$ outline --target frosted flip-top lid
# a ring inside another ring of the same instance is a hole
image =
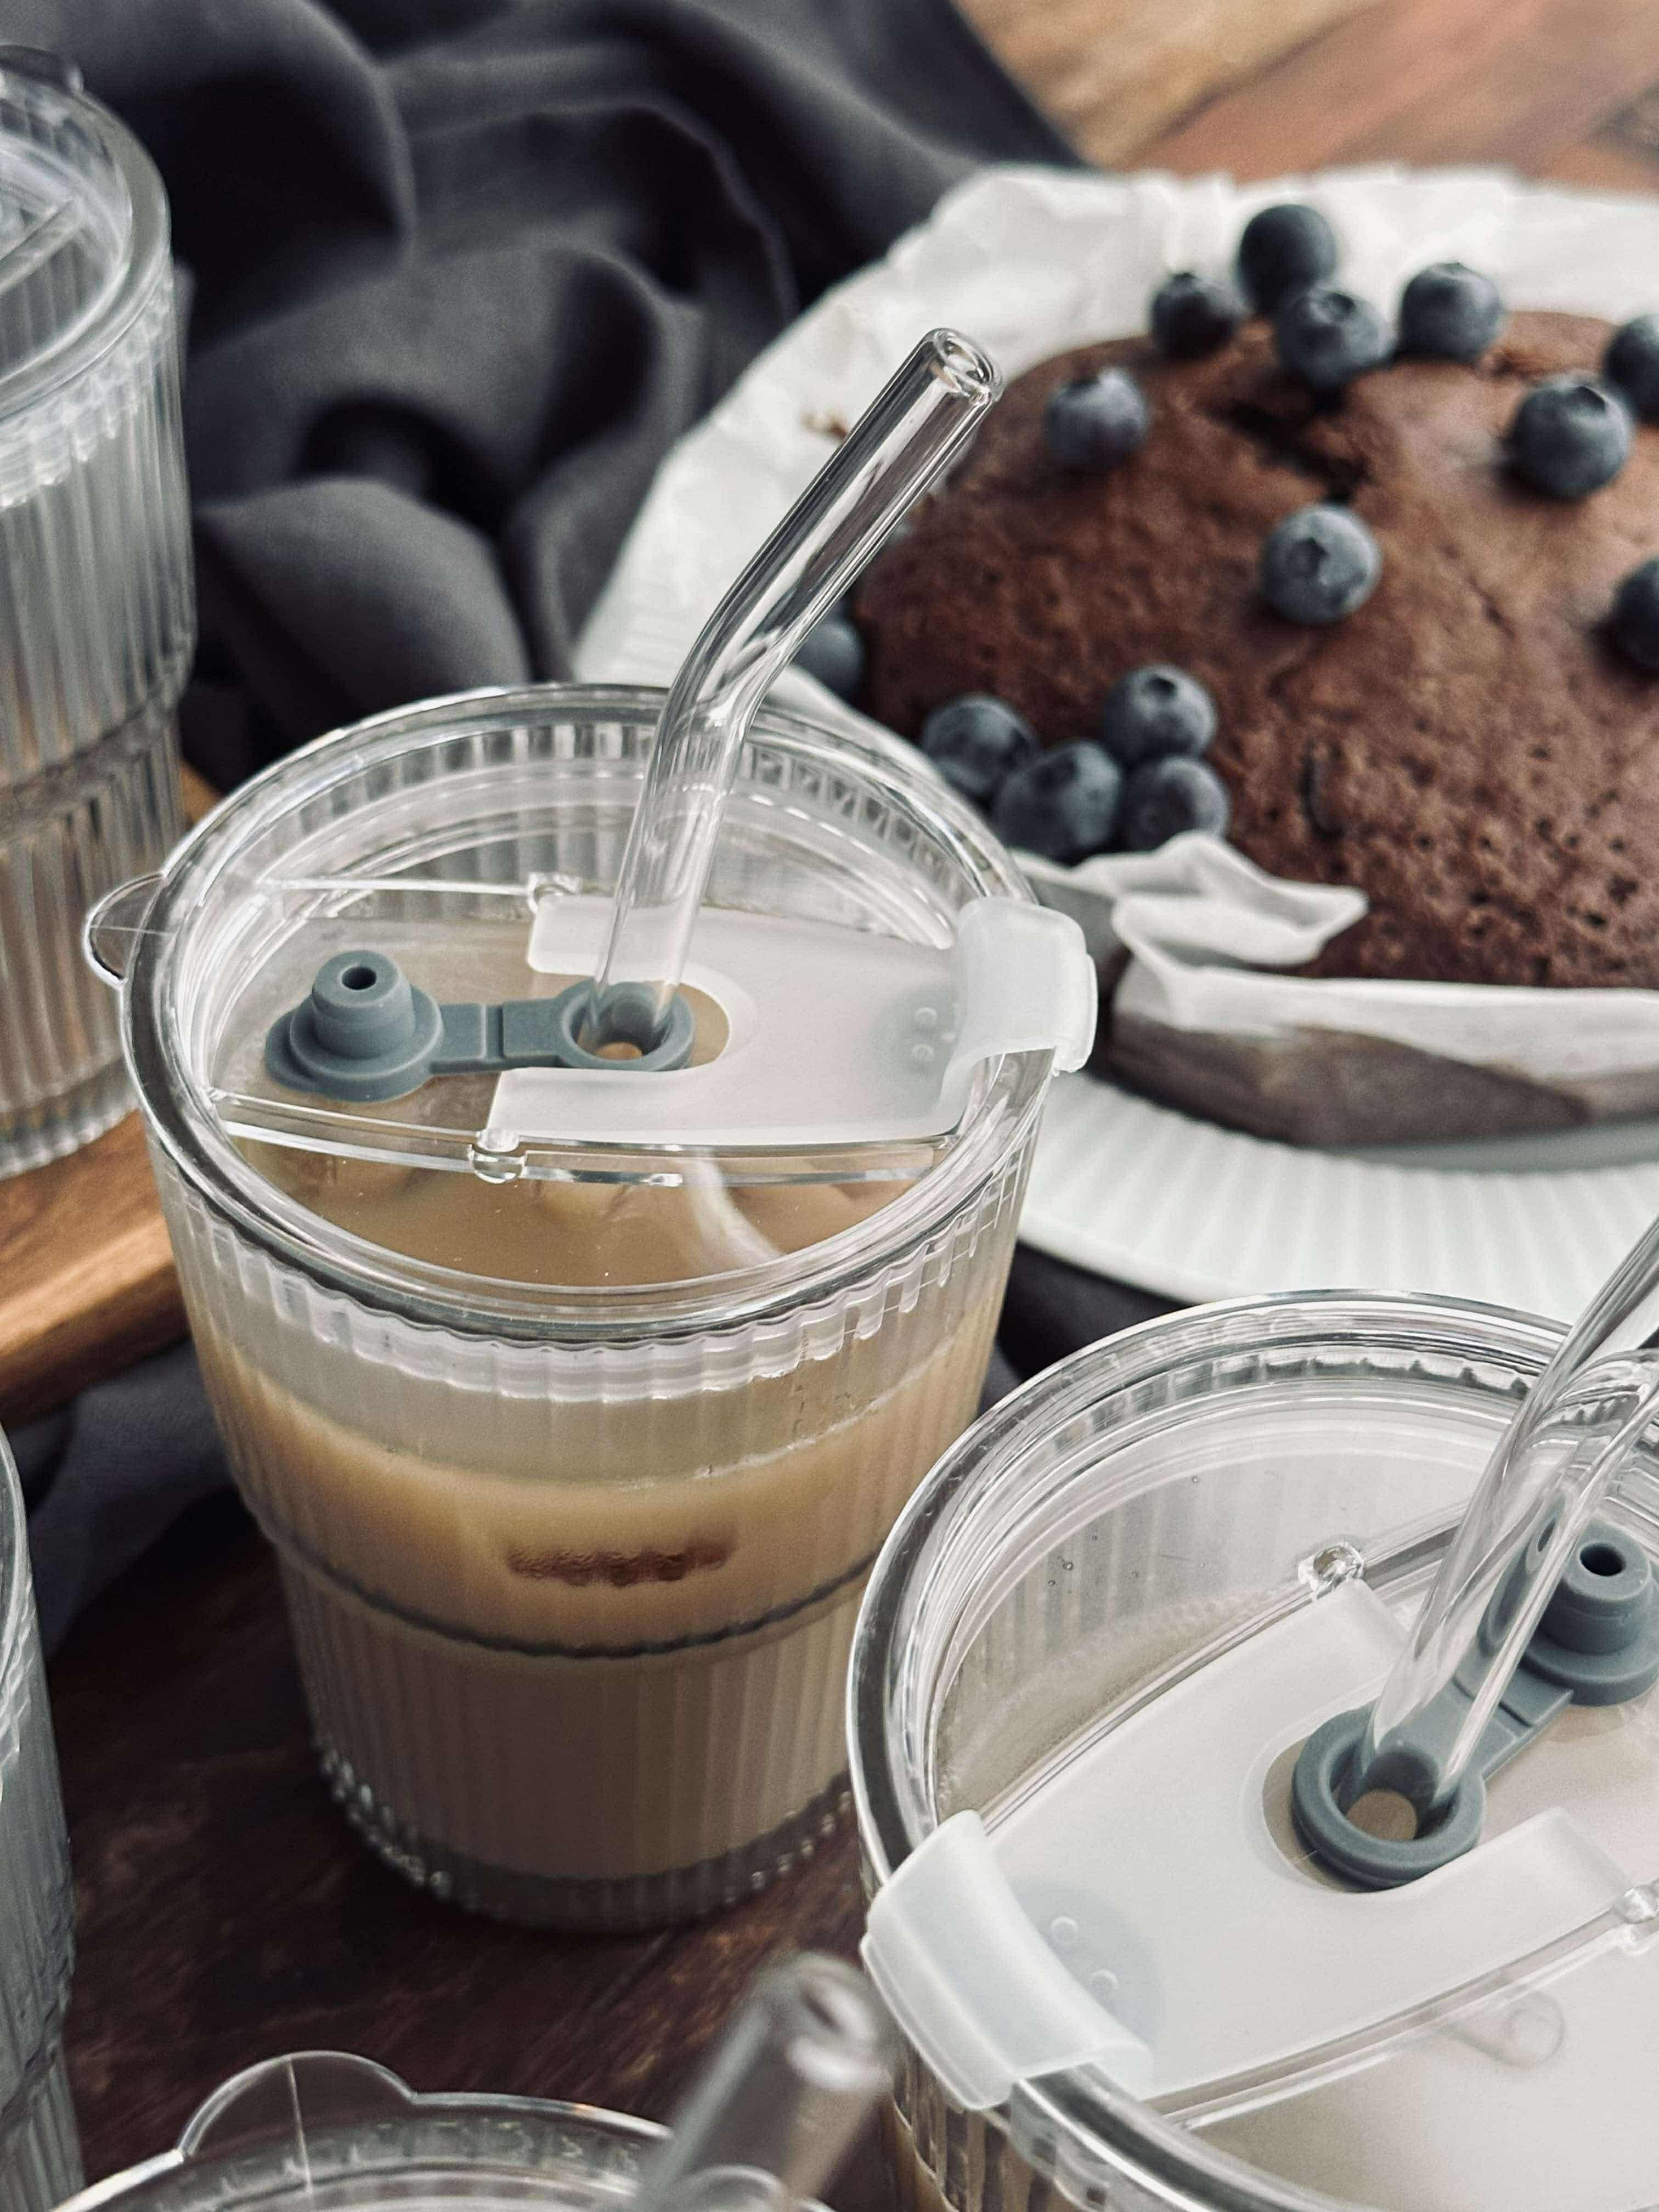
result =
[[[1304,1848],[1289,1814],[1290,1772],[1297,1748],[1322,1722],[1375,1696],[1401,1642],[1401,1620],[1363,1579],[1352,1578],[1218,1638],[987,1823],[969,1811],[945,1820],[896,1869],[872,1903],[864,1958],[904,2029],[956,2103],[1010,2112],[1014,2130],[1048,2146],[1070,2077],[1092,2073],[1257,2165],[1355,2203],[1433,2212],[1650,2207],[1659,2200],[1659,2163],[1650,2121],[1659,2024],[1659,1717],[1653,1691],[1625,1705],[1565,1709],[1509,1758],[1507,1810],[1471,1851],[1409,1886],[1368,1893],[1332,1878]]]
[[[794,1159],[814,1178],[855,1167],[860,1152],[902,1153],[908,1175],[950,1140],[1000,1059],[1036,1053],[1069,1070],[1086,1060],[1095,1030],[1097,981],[1079,932],[1068,919],[1013,897],[978,897],[959,910],[944,942],[923,943],[836,921],[708,907],[700,917],[679,1006],[683,1066],[626,1059],[565,1066],[610,902],[562,884],[285,876],[264,879],[247,899],[243,934],[258,951],[240,982],[228,988],[207,1048],[210,1106],[230,1133],[292,1148],[386,1163],[471,1169],[498,1178],[568,1171],[571,1157],[605,1152],[606,1174],[651,1176],[653,1154],[695,1149],[750,1160],[757,1180],[788,1180]],[[106,965],[125,957],[110,951],[146,931],[148,885],[107,901],[90,926]]]
[[[582,1019],[662,701],[658,693],[550,686],[429,702],[318,741],[233,794],[173,856],[163,876],[122,887],[88,917],[88,956],[122,990],[131,1039],[192,1145],[228,1137],[256,1174],[288,1186],[268,1148],[507,1181],[683,1182],[689,1153],[720,1183],[916,1183],[1024,1130],[1051,1069],[1080,1065],[1093,1038],[1098,984],[1079,930],[1031,898],[1010,858],[910,745],[879,733],[841,735],[768,707],[746,738],[707,892],[696,912],[667,1054],[588,1043]]]
[[[727,1032],[719,1054],[700,1065],[635,1077],[624,1061],[615,1076],[580,1069],[532,1068],[502,1075],[491,1120],[529,1136],[705,1146],[877,1143],[941,1136],[958,1122],[983,1064],[1012,1052],[1050,1052],[1060,1069],[1076,1069],[1087,1057],[1096,1025],[1096,981],[1079,928],[1066,917],[1011,900],[986,898],[963,909],[951,945],[925,945],[813,922],[705,908],[698,921],[688,979],[721,1010]],[[532,932],[528,961],[540,973],[586,975],[598,957],[610,912],[606,901],[575,898],[544,902]]]
[[[421,1128],[416,1152],[431,1160],[446,1105],[483,1109],[466,1141],[499,1157],[557,1146],[836,1151],[943,1139],[960,1121],[985,1071],[1006,1054],[1045,1053],[1062,1069],[1081,1066],[1093,1041],[1097,986],[1079,931],[1068,918],[1012,898],[978,898],[959,912],[950,942],[927,945],[821,921],[707,908],[697,922],[668,1066],[654,1054],[595,1064],[576,1044],[588,977],[602,945],[611,907],[603,897],[524,885],[516,914],[479,915],[470,932],[449,891],[441,932],[419,915],[420,896],[404,890],[381,927],[355,896],[352,923],[323,914],[290,932],[226,1044],[219,1109],[238,1131],[317,1150],[395,1152],[401,1122]],[[456,978],[519,978],[520,988],[501,998],[451,996]],[[280,1000],[316,962],[308,991],[264,1018],[274,985]]]

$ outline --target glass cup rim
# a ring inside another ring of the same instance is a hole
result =
[[[0,427],[52,398],[92,368],[118,345],[165,277],[168,264],[170,228],[165,187],[155,163],[138,139],[112,112],[71,78],[68,82],[29,68],[27,54],[13,48],[0,62],[0,76],[24,103],[71,112],[112,161],[128,202],[125,252],[91,305],[41,350],[0,371]]]
[[[522,1285],[440,1269],[353,1237],[278,1192],[238,1153],[207,1105],[201,1080],[179,1052],[176,1026],[163,1017],[178,944],[217,880],[255,835],[335,784],[419,742],[577,713],[596,720],[653,725],[667,692],[651,686],[549,684],[473,690],[391,710],[322,735],[239,787],[173,850],[137,939],[121,994],[123,1052],[152,1138],[190,1188],[269,1255],[363,1304],[461,1334],[576,1343],[646,1340],[754,1322],[836,1299],[927,1243],[1017,1155],[1042,1104],[1049,1070],[1047,1055],[1025,1055],[989,1084],[969,1113],[970,1128],[950,1154],[888,1206],[823,1242],[744,1269],[676,1285],[639,1286]],[[755,718],[755,733],[866,780],[908,805],[924,801],[950,849],[987,893],[1030,901],[1035,896],[1014,863],[969,807],[896,738],[878,743],[769,704]]]
[[[28,1565],[27,1510],[15,1462],[4,1431],[0,1431],[0,1576],[4,1577],[0,1585],[0,1716],[9,1712],[16,1694],[20,1670],[33,1644],[33,1592]]]
[[[924,1747],[892,1724],[892,1686],[902,1661],[918,1648],[910,1601],[916,1584],[956,1540],[967,1541],[979,1510],[1030,1441],[1036,1421],[1054,1427],[1148,1376],[1218,1348],[1238,1353],[1316,1343],[1420,1348],[1425,1334],[1462,1356],[1509,1358],[1540,1370],[1565,1332],[1564,1324],[1510,1307],[1445,1296],[1328,1289],[1218,1301],[1158,1316],[1067,1355],[1001,1400],[945,1453],[908,1500],[872,1570],[854,1633],[847,1691],[847,1735],[856,1825],[867,1880],[878,1887],[933,1825],[921,1805],[927,1778],[915,1772]],[[1213,2207],[1213,2212],[1358,2212],[1349,2202],[1306,2190],[1216,2148],[1115,2086],[1099,2069],[1083,2067],[1063,2075],[1065,2124],[1170,2207]]]
[[[369,2062],[354,2061],[382,2075],[407,2102],[410,2124],[473,2117],[509,2124],[568,2128],[648,2154],[667,2138],[667,2128],[645,2118],[581,2102],[497,2093],[446,2092],[414,2094],[395,2075]],[[103,2212],[103,2208],[143,2201],[153,2187],[187,2173],[195,2155],[191,2139],[204,2117],[246,2081],[290,2062],[281,2057],[260,2062],[212,2092],[187,2124],[179,2145],[92,2183],[64,2201],[58,2212]],[[411,2192],[424,2188],[441,2197],[436,2184],[471,2171],[451,2159],[429,2152],[386,2160],[362,2170],[365,2178],[397,2176],[407,2182]],[[216,2199],[223,2206],[244,2203],[277,2203],[310,2192],[308,2185],[274,2190],[267,2175]],[[364,2116],[339,2124],[340,2134],[372,2130],[386,2115]],[[234,2154],[239,2167],[258,2154],[240,2147]],[[274,2160],[281,2154],[274,2144],[267,2154]],[[527,2169],[523,2179],[535,2179],[535,2169]],[[458,2189],[452,2192],[459,2201],[466,2192]]]

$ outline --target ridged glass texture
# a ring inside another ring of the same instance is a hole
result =
[[[857,1230],[792,1255],[706,1279],[628,1291],[538,1288],[426,1273],[285,1209],[210,1115],[181,1111],[180,1067],[216,1065],[215,991],[235,995],[224,945],[270,908],[248,903],[267,865],[280,872],[283,837],[334,836],[367,804],[453,878],[463,860],[426,841],[469,805],[495,827],[479,864],[509,881],[534,868],[608,881],[649,740],[654,701],[574,690],[388,718],[288,765],[232,806],[161,895],[128,986],[131,1052],[153,1124],[153,1158],[209,1390],[244,1492],[282,1560],[319,1749],[332,1786],[362,1833],[394,1865],[439,1893],[498,1915],[575,1926],[637,1926],[707,1911],[747,1893],[811,1848],[841,1804],[847,1653],[864,1577],[900,1506],[945,1446],[972,1419],[1006,1277],[1044,1080],[1044,1066],[1008,1061],[974,1110],[957,1151]],[[763,725],[747,751],[738,809],[723,878],[754,898],[769,880],[769,843],[832,823],[840,872],[817,888],[823,899],[888,901],[909,884],[913,926],[935,926],[979,890],[1018,892],[1009,862],[918,765],[860,752],[785,717]],[[550,821],[504,840],[489,793],[542,794]],[[572,763],[593,769],[562,820],[549,799]]]
[[[72,88],[73,74],[9,52],[0,58],[0,1176],[22,1171],[90,1140],[129,1107],[113,1013],[79,957],[80,930],[90,902],[127,876],[155,867],[179,829],[174,712],[194,642],[193,601],[167,213],[160,179],[141,147],[110,113]]]
[[[866,1896],[924,1832],[964,1807],[990,1814],[1084,1729],[1213,1637],[1307,1595],[1306,1574],[1334,1536],[1423,1576],[1518,1398],[1559,1339],[1551,1324],[1444,1301],[1329,1296],[1207,1308],[1146,1324],[1066,1361],[989,1413],[933,1472],[874,1572],[854,1654],[850,1729]],[[1012,2148],[1003,2114],[961,2112],[916,2051],[907,2048],[887,2139],[905,2212],[1041,2212],[1051,2200],[1146,2209],[1224,2204],[1236,2212],[1285,2212],[1310,2201],[1292,2187],[1212,2158],[1201,2139],[1146,2111],[1147,2140],[1164,2173],[1184,2160],[1186,2174],[1154,2191],[1103,2135],[1054,2140],[1042,2172]],[[1621,1510],[1659,1532],[1659,1469],[1649,1460],[1621,1487]]]
[[[0,796],[0,1176],[33,1167],[90,1140],[131,1108],[131,1097],[120,1060],[118,1008],[82,956],[80,940],[85,914],[99,896],[131,878],[155,869],[181,830],[175,726],[170,704],[159,704],[73,763]]]
[[[0,2137],[0,2212],[48,2212],[81,2186],[82,2177],[81,2154],[62,2046],[56,2048],[43,2075],[30,2087]]]
[[[135,139],[98,104],[0,61],[0,784],[23,782],[98,743],[144,710],[175,703],[193,643],[193,600],[167,210],[159,176]]]
[[[79,2183],[79,2154],[61,2066],[59,2041],[73,1964],[73,1898],[57,1765],[30,1578],[23,1504],[9,1453],[0,1437],[0,2212],[43,2212]]]

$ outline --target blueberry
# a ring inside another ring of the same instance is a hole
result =
[[[1386,362],[1391,350],[1390,333],[1382,317],[1372,305],[1342,289],[1323,283],[1299,289],[1281,302],[1274,319],[1275,348],[1283,368],[1316,391],[1324,392],[1339,390],[1358,375]]]
[[[1150,308],[1150,327],[1159,350],[1170,359],[1195,359],[1215,351],[1233,336],[1244,318],[1244,304],[1233,286],[1185,270],[1168,276],[1154,294]]]
[[[1338,264],[1338,246],[1334,233],[1324,217],[1310,206],[1292,203],[1275,204],[1260,211],[1245,227],[1237,250],[1237,272],[1243,293],[1258,313],[1271,313],[1290,292],[1332,276]]]
[[[795,663],[842,700],[855,699],[863,682],[866,658],[864,641],[855,625],[846,614],[835,611],[819,619],[794,656]]]
[[[975,694],[958,697],[935,708],[923,723],[920,740],[922,750],[951,785],[964,795],[982,805],[988,804],[1010,773],[1036,755],[1037,743],[1030,726],[1018,714],[992,695]]]
[[[1017,769],[1003,783],[992,808],[992,822],[1000,836],[1012,846],[1062,863],[1075,862],[1106,848],[1111,842],[1117,818],[1122,781],[1120,767],[1097,744],[1085,741],[1059,747]]]
[[[1627,660],[1644,672],[1659,674],[1659,556],[1644,561],[1621,581],[1615,597],[1610,626],[1614,644]]]
[[[1562,499],[1579,498],[1607,483],[1620,471],[1628,455],[1632,438],[1632,419],[1618,395],[1587,374],[1570,374],[1549,376],[1533,387],[1521,403],[1509,430],[1509,455],[1515,471],[1536,489]]]
[[[1320,624],[1333,623],[1352,612],[1370,597],[1381,574],[1382,556],[1374,537],[1364,523],[1347,508],[1321,502],[1297,511],[1276,526],[1264,544],[1260,563],[1260,584],[1264,597],[1278,613],[1293,621]]]
[[[1629,320],[1613,333],[1603,355],[1602,371],[1605,380],[1616,387],[1632,410],[1647,420],[1659,422],[1659,314],[1649,313]]]
[[[1490,278],[1457,262],[1432,264],[1411,277],[1401,296],[1399,318],[1400,347],[1405,352],[1473,362],[1491,345],[1504,320],[1504,311],[1498,289]]]
[[[1150,416],[1146,400],[1135,380],[1121,369],[1109,368],[1060,385],[1049,397],[1044,413],[1044,434],[1051,454],[1065,469],[1102,473],[1121,464],[1137,450],[1147,434]]]
[[[1158,848],[1179,834],[1191,830],[1224,836],[1231,813],[1227,791],[1209,765],[1191,758],[1173,757],[1152,761],[1133,770],[1125,787],[1119,828],[1120,842],[1128,850],[1146,851]]]
[[[1172,666],[1152,665],[1134,671],[1117,681],[1107,693],[1101,713],[1101,739],[1109,752],[1126,769],[1165,756],[1200,756],[1212,742],[1217,726],[1216,710],[1210,693],[1192,677]]]

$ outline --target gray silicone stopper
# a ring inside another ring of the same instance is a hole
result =
[[[1659,1588],[1646,1553],[1632,1538],[1610,1523],[1597,1521],[1589,1525],[1528,1646],[1526,1668],[1571,1691],[1575,1703],[1595,1705],[1622,1702],[1642,1694],[1659,1680]]]
[[[443,1018],[433,999],[410,984],[392,960],[377,952],[355,951],[335,956],[319,969],[307,1000],[274,1023],[265,1042],[269,1073],[285,1085],[345,1100],[382,1101],[404,1095],[426,1081],[443,1034]]]
[[[434,1075],[500,1073],[525,1066],[582,1068],[614,1074],[659,1072],[686,1065],[695,1040],[695,1018],[683,995],[675,994],[663,1036],[647,1045],[647,999],[623,1011],[633,1018],[636,1056],[617,1059],[590,1053],[576,1041],[589,1005],[590,984],[580,981],[552,999],[507,1001],[495,1006],[464,1001],[441,1006],[404,976],[397,963],[382,952],[355,951],[337,955],[320,968],[307,1000],[277,1018],[266,1036],[265,1060],[269,1073],[283,1086],[343,1101],[385,1102],[412,1093]]]
[[[1327,1865],[1361,1888],[1377,1889],[1400,1886],[1446,1864],[1478,1842],[1486,1815],[1484,1776],[1473,1766],[1466,1772],[1444,1813],[1433,1826],[1408,1839],[1382,1838],[1355,1825],[1343,1810],[1346,1778],[1364,1735],[1370,1708],[1363,1705],[1332,1717],[1308,1739],[1292,1771],[1291,1808],[1297,1830],[1310,1850]],[[1387,1778],[1387,1785],[1410,1799],[1422,1794],[1413,1775],[1402,1771]]]
[[[1375,1838],[1346,1817],[1350,1776],[1370,1716],[1366,1706],[1338,1715],[1310,1735],[1297,1761],[1291,1784],[1292,1816],[1304,1843],[1326,1864],[1359,1887],[1382,1888],[1415,1880],[1471,1849],[1480,1838],[1486,1805],[1486,1781],[1547,1725],[1569,1702],[1600,1706],[1640,1696],[1659,1680],[1659,1586],[1643,1547],[1612,1523],[1598,1521],[1589,1525],[1479,1746],[1477,1757],[1434,1825],[1408,1840]],[[1374,1783],[1421,1805],[1436,1796],[1430,1753],[1418,1756],[1409,1744],[1393,1749]]]
[[[653,995],[643,987],[633,985],[613,986],[605,1001],[605,1026],[611,1035],[636,1047],[636,1057],[619,1060],[588,1050],[578,1042],[578,1030],[584,1025],[589,1006],[591,985],[584,981],[572,986],[554,1002],[558,1023],[562,1066],[605,1071],[653,1072],[678,1068],[688,1062],[695,1039],[695,1017],[682,994],[675,994],[662,1035],[653,1042],[654,1021]]]

